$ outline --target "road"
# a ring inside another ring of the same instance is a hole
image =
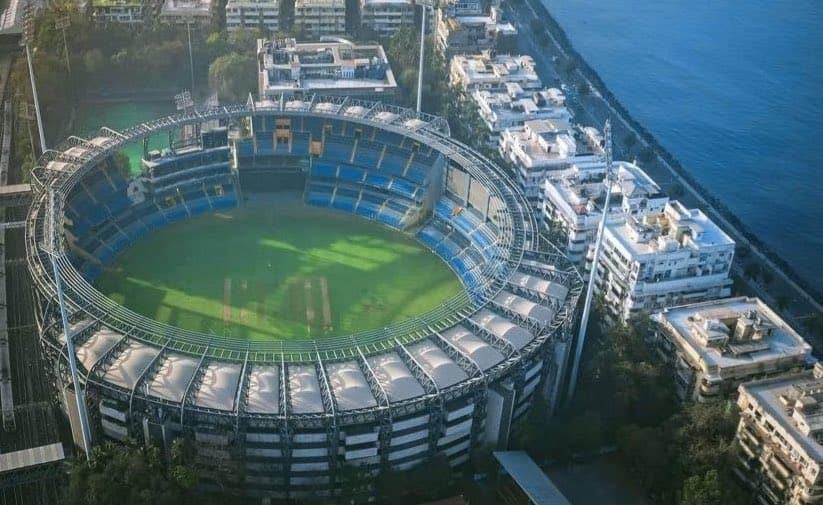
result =
[[[650,147],[654,153],[654,159],[644,165],[644,169],[664,187],[679,187],[684,195],[678,198],[689,206],[698,206],[717,223],[740,245],[748,247],[754,257],[792,292],[790,307],[782,313],[796,323],[811,313],[823,314],[823,306],[792,279],[755,244],[748,239],[717,209],[704,197],[701,191],[680,175],[676,169],[662,157],[655,147],[646,140],[617,109],[602,96],[602,91],[581,72],[580,67],[563,65],[570,57],[551,31],[547,30],[551,44],[545,48],[539,45],[530,24],[533,19],[543,20],[545,16],[534,4],[537,0],[524,0],[516,5],[506,4],[508,17],[518,30],[518,50],[534,57],[541,79],[547,84],[563,82],[567,85],[570,105],[575,109],[575,121],[581,124],[603,125],[607,119],[611,119],[616,159],[620,159],[631,150],[626,149],[622,140],[633,134],[640,150]],[[777,297],[772,291],[780,291],[779,287],[772,286],[768,289],[760,283],[746,279],[741,275],[748,287],[769,303],[774,303]],[[582,95],[576,92],[581,83],[592,92]],[[742,274],[742,266],[737,264],[734,272]]]

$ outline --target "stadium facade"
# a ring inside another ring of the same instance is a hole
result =
[[[511,425],[526,414],[537,394],[556,403],[566,370],[581,280],[573,266],[541,237],[528,205],[516,186],[500,168],[450,138],[444,120],[388,105],[344,98],[312,96],[303,100],[285,99],[197,110],[115,131],[105,127],[89,139],[72,137],[43,156],[31,175],[35,194],[26,229],[28,264],[38,292],[40,334],[74,432],[79,430],[51,259],[54,254],[61,275],[82,386],[95,441],[130,438],[167,446],[180,436],[192,442],[196,454],[223,488],[260,498],[287,499],[332,495],[340,485],[340,469],[353,464],[373,474],[385,469],[408,469],[442,453],[454,467],[467,461],[472,449],[481,445],[506,446]],[[101,295],[91,284],[118,253],[154,229],[217,209],[241,205],[248,193],[284,190],[302,191],[305,203],[357,215],[414,236],[451,267],[466,289],[434,310],[394,325],[357,334],[302,341],[248,342],[172,327],[137,314]],[[125,144],[180,130],[199,131],[199,124],[222,124],[162,153],[147,153],[140,175],[121,174],[111,156]]]

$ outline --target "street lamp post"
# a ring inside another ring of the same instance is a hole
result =
[[[423,80],[424,58],[425,38],[426,18],[428,5],[425,2],[420,5],[422,6],[420,36],[419,61],[417,92],[416,111],[420,114],[422,103],[422,84]]]
[[[191,92],[194,92],[195,86],[194,78],[193,55],[191,37],[191,20],[187,18],[186,22],[188,43],[188,47],[190,68],[191,88],[190,87]]]
[[[593,296],[595,280],[606,222],[608,219],[610,202],[614,177],[612,163],[611,124],[607,118],[604,129],[606,176],[604,181],[606,185],[606,192],[602,215],[599,223],[595,240],[591,270],[589,276],[579,331],[577,340],[568,390],[567,401],[571,401],[576,388],[582,354],[584,348]]]
[[[31,4],[27,4],[25,8],[25,15],[23,37],[32,92],[38,129],[40,143],[41,153],[46,150],[46,143],[43,125],[35,79],[32,59],[30,46],[31,38],[31,25],[32,21],[31,16]]]
[[[69,74],[71,74],[71,68],[70,64],[69,51],[67,43],[67,37],[66,32],[67,28],[71,25],[71,20],[69,16],[65,16],[60,18],[56,21],[56,27],[62,30],[62,33],[64,42],[65,56],[67,69]]]

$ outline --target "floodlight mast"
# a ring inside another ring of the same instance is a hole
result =
[[[66,32],[67,28],[71,26],[71,18],[67,15],[60,18],[56,21],[56,27],[62,30],[64,44],[66,64],[67,70],[70,75],[71,73],[71,68],[70,64],[69,51],[67,43],[67,36]]]
[[[606,174],[605,178],[606,192],[602,215],[599,223],[595,241],[591,270],[589,276],[581,321],[577,340],[567,396],[567,402],[574,396],[579,372],[579,368],[586,337],[593,295],[596,273],[606,222],[608,217],[613,181],[613,172],[611,130],[610,120],[607,118],[604,128],[604,133]]]
[[[426,15],[428,6],[426,2],[421,3],[422,10],[421,17],[419,59],[416,110],[418,114],[421,113],[422,99],[422,93],[423,75],[424,63],[425,41]]]
[[[91,437],[85,401],[80,387],[74,343],[63,291],[61,274],[57,263],[56,224],[54,200],[54,192],[50,189],[49,196],[49,228],[50,232],[48,245],[44,244],[43,249],[50,259],[55,281],[55,285],[63,329],[66,341],[67,360],[69,364],[76,405],[83,439],[83,447],[87,461],[91,456]]]
[[[41,153],[47,149],[44,131],[35,79],[33,66],[30,45],[31,33],[31,4],[27,3],[25,9],[25,15],[23,35],[23,39],[25,47],[28,68],[36,116],[40,143]]]

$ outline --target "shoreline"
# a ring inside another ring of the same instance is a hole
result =
[[[779,276],[783,276],[788,286],[800,295],[819,313],[823,312],[823,294],[797,273],[788,262],[772,250],[759,238],[724,204],[698,181],[665,147],[660,144],[651,132],[638,122],[613,94],[599,75],[574,47],[565,31],[551,14],[546,6],[540,0],[524,0],[521,4],[512,5],[513,11],[520,12],[526,6],[536,14],[540,13],[550,40],[568,60],[577,64],[576,72],[590,85],[592,93],[598,94],[602,99],[614,112],[619,120],[623,122],[637,135],[639,143],[652,149],[665,167],[675,179],[681,179],[684,192],[693,195],[702,206],[704,211],[722,224],[727,232],[733,236],[739,247],[748,246],[763,266],[772,270]]]

